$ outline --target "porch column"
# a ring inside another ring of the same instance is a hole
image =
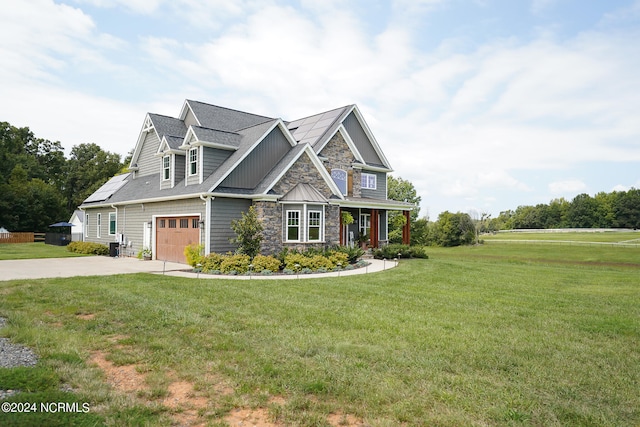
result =
[[[409,245],[410,243],[410,222],[411,218],[410,215],[410,211],[403,211],[403,214],[406,220],[404,225],[403,228],[402,238],[403,244]]]
[[[379,244],[379,230],[378,209],[371,209],[371,219],[370,242],[372,248],[377,248]]]
[[[345,239],[344,237],[345,231],[344,229],[345,227],[342,221],[342,216],[343,210],[341,207],[339,210],[339,232],[340,236],[339,238],[340,246],[345,246]]]

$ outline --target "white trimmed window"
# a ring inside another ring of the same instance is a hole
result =
[[[300,241],[300,210],[292,210],[293,211],[287,211],[286,241]]]
[[[163,164],[163,180],[166,181],[170,179],[170,156],[164,156],[162,160]]]
[[[98,213],[97,216],[97,230],[96,235],[99,239],[101,236],[101,213]]]
[[[307,240],[311,242],[312,241],[322,241],[322,211],[317,211],[311,210],[308,211],[307,232]]]
[[[369,237],[370,239],[371,223],[371,215],[369,214],[360,214],[360,228],[359,226],[360,235]]]
[[[89,226],[90,222],[89,219],[90,215],[87,213],[85,213],[85,217],[84,232],[84,237],[88,238],[89,236]]]
[[[331,169],[331,176],[333,180],[343,195],[347,195],[347,172],[341,169]]]
[[[109,213],[109,235],[115,235],[116,233],[117,226],[116,225],[116,213]]]
[[[377,178],[376,174],[362,173],[361,178],[361,188],[363,189],[367,189],[376,190],[377,188]]]
[[[189,175],[196,175],[198,170],[197,166],[198,156],[198,148],[193,148],[189,150]]]

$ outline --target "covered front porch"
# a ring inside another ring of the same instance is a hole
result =
[[[410,244],[410,209],[399,209],[394,206],[395,209],[389,209],[374,207],[350,207],[346,206],[340,208],[340,216],[341,220],[340,231],[340,244],[346,246],[352,246],[357,245],[375,248],[389,244],[389,232],[388,228],[389,212],[393,210],[400,211],[405,218],[405,223],[402,229],[402,244]],[[353,222],[348,223],[352,217]]]

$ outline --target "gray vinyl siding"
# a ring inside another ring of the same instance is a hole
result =
[[[131,255],[135,256],[143,247],[143,228],[146,223],[153,221],[154,216],[198,215],[203,219],[205,215],[205,206],[203,201],[199,198],[166,202],[148,203],[142,204],[138,203],[124,206],[118,206],[117,213],[117,233],[123,233],[126,241],[131,241]],[[111,208],[92,208],[86,209],[86,213],[90,215],[91,222],[88,237],[84,240],[107,245],[117,240],[115,235],[109,236],[109,212],[117,212]],[[97,213],[102,213],[101,238],[96,238]],[[151,245],[155,243],[154,228],[151,228]],[[204,243],[204,231],[202,229],[200,241]]]
[[[229,157],[233,152],[231,151],[208,147],[204,147],[203,160],[203,176],[205,179],[210,175],[216,170],[217,170],[222,163],[229,158]]]
[[[211,252],[223,253],[236,250],[237,246],[229,241],[236,236],[231,227],[232,220],[241,219],[241,212],[247,212],[252,203],[251,200],[241,199],[221,198],[217,197],[211,201]]]
[[[291,148],[291,146],[282,132],[277,126],[272,132],[263,139],[260,143],[242,162],[221,184],[222,187],[241,188],[254,189],[270,171],[287,153]]]
[[[186,160],[184,155],[174,155],[174,186],[180,183],[184,184],[185,174],[185,164]]]
[[[150,175],[161,172],[161,163],[155,155],[159,146],[159,140],[155,131],[152,130],[146,134],[138,160],[138,176],[143,176]]]
[[[381,160],[354,113],[353,112],[342,122],[349,135],[367,164],[383,165]]]
[[[376,181],[376,190],[361,188],[361,196],[366,198],[381,199],[386,199],[387,193],[387,184],[386,173],[382,172],[375,172],[364,170],[362,170],[362,173],[372,174],[377,176]]]

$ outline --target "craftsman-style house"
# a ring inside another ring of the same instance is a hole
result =
[[[191,243],[202,244],[206,253],[233,251],[231,222],[254,205],[264,226],[262,253],[273,254],[285,247],[297,248],[351,244],[362,235],[374,248],[387,242],[388,211],[403,211],[407,218],[414,205],[387,199],[387,174],[393,170],[356,105],[350,105],[289,122],[194,101],[186,100],[177,118],[150,113],[146,115],[133,155],[128,173],[114,177],[84,201],[80,207],[84,212],[84,240],[107,244],[118,240],[130,254],[147,248],[152,251],[154,259],[184,262],[183,248]],[[352,224],[343,225],[343,212],[349,212],[354,220]],[[403,233],[405,241],[409,240],[408,224]]]

